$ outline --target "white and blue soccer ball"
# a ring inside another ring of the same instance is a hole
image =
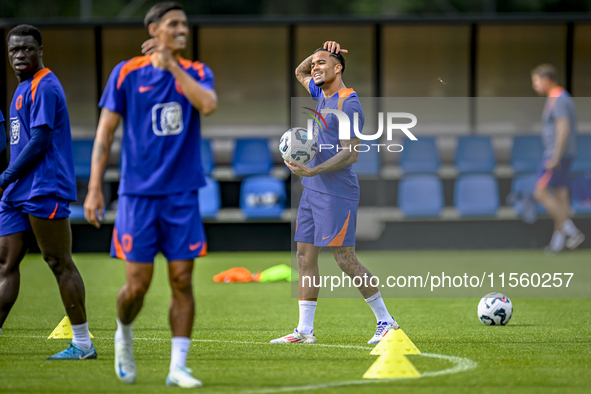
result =
[[[315,156],[318,151],[318,143],[316,138],[304,128],[296,127],[285,132],[280,139],[279,150],[283,159],[288,162],[293,161],[305,164],[309,163]]]
[[[486,295],[481,299],[478,305],[478,316],[484,325],[505,325],[510,321],[513,311],[513,307],[511,301],[503,293],[494,292]]]

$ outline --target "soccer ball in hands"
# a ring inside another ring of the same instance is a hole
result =
[[[484,325],[504,325],[508,323],[512,316],[513,308],[511,301],[503,294],[495,292],[486,295],[481,299],[478,305],[478,316]]]
[[[318,146],[317,139],[304,128],[299,127],[288,130],[284,133],[280,140],[279,149],[283,159],[288,162],[294,161],[304,164],[309,163],[315,156],[318,151]]]

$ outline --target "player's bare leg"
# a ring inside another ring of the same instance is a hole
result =
[[[378,292],[378,289],[370,284],[370,280],[372,276],[371,272],[362,264],[359,261],[355,253],[355,248],[351,246],[346,246],[344,247],[331,247],[331,250],[336,261],[340,269],[353,279],[360,276],[363,280],[365,276],[368,279],[363,281],[363,285],[358,288],[363,297],[366,299],[374,295]]]
[[[202,386],[202,382],[191,375],[192,371],[186,367],[186,358],[190,347],[192,330],[194,322],[195,306],[192,283],[192,276],[194,265],[194,259],[170,261],[168,265],[169,280],[172,291],[172,296],[169,314],[169,319],[173,335],[172,342],[170,370],[165,383],[169,386],[179,386],[185,388],[196,388]]]
[[[73,326],[74,325],[83,324],[87,322],[85,306],[85,290],[83,281],[72,259],[71,250],[72,245],[70,223],[68,218],[52,220],[38,218],[29,214],[29,219],[43,257],[55,276],[60,290],[60,294],[67,314]]]
[[[555,230],[559,230],[562,222],[568,218],[568,216],[564,209],[563,205],[557,196],[548,189],[536,189],[534,193],[534,197],[545,209],[549,215],[554,221],[555,225]]]
[[[316,343],[316,338],[314,334],[313,325],[319,291],[319,287],[314,287],[313,284],[320,282],[318,263],[318,258],[321,247],[317,247],[311,243],[297,242],[296,258],[298,263],[299,279],[298,296],[299,294],[299,322],[297,327],[294,332],[283,337],[272,340],[271,343],[281,344],[294,343]],[[302,279],[306,276],[306,280]]]
[[[1,329],[10,311],[17,299],[20,286],[20,275],[19,266],[28,249],[24,231],[0,237],[0,327]]]
[[[90,339],[85,306],[85,290],[83,281],[73,260],[71,252],[72,240],[69,218],[59,219],[44,219],[29,215],[29,221],[43,257],[55,276],[57,282],[64,307],[72,325],[73,335],[72,343],[69,348],[48,358],[52,360],[71,359],[88,359],[97,357],[96,351]]]
[[[153,274],[153,264],[148,264],[135,262],[125,261],[126,282],[121,288],[117,296],[117,302],[118,318],[123,324],[128,325],[132,323],[142,308],[145,296],[149,288]]]
[[[178,260],[169,262],[168,266],[169,280],[172,291],[172,298],[169,313],[169,319],[172,331],[173,337],[183,337],[190,338],[194,322],[195,306],[192,284],[192,275],[194,264],[194,260]]]
[[[314,287],[312,283],[320,283],[318,263],[318,258],[321,248],[309,243],[297,242],[297,246],[296,257],[298,265],[299,277],[299,286],[298,295],[300,300],[317,301],[319,291],[319,287]],[[303,281],[303,277],[311,278],[309,280]]]
[[[347,246],[343,247],[331,247],[333,255],[340,269],[352,278],[359,277],[362,279],[362,285],[358,287],[360,292],[376,316],[377,324],[377,328],[374,336],[367,342],[370,344],[378,343],[390,330],[395,330],[400,327],[390,314],[387,309],[378,288],[372,285],[371,279],[373,276],[369,270],[362,264],[358,260],[353,246]]]
[[[137,372],[136,366],[133,354],[133,346],[132,323],[140,312],[142,308],[145,296],[149,288],[153,274],[153,264],[125,261],[126,282],[121,288],[117,296],[117,310],[118,314],[117,323],[117,329],[115,335],[115,372],[120,381],[127,384],[135,383]]]

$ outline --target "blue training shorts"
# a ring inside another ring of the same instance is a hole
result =
[[[299,242],[312,243],[316,246],[321,247],[355,246],[355,238],[357,211],[359,202],[355,200],[351,200],[330,195],[305,188],[299,205],[296,222],[295,241]]]
[[[148,196],[126,195],[120,196],[117,216],[111,246],[111,256],[133,262],[152,263],[157,253],[161,251],[168,261],[191,259],[207,255],[207,246],[204,229],[199,210],[197,190],[162,196]]]
[[[553,170],[548,170],[543,167],[548,159],[549,158],[544,158],[538,167],[537,172],[537,179],[535,189],[558,188],[570,188],[571,183],[569,174],[572,158],[562,158],[558,167]]]
[[[69,201],[53,196],[39,196],[25,201],[0,201],[0,236],[23,232],[31,229],[30,222],[28,216],[29,214],[39,218],[51,220],[52,219],[61,219],[69,217],[70,213],[69,205]]]

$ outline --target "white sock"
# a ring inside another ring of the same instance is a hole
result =
[[[387,310],[380,291],[365,300],[371,308],[375,315],[378,323],[383,322],[390,324],[394,322],[394,320]]]
[[[119,318],[117,318],[117,329],[115,334],[115,338],[117,341],[122,343],[128,345],[132,344],[133,340],[132,328],[132,324],[131,323],[126,325],[121,322]]]
[[[563,222],[561,227],[563,232],[567,235],[567,236],[572,237],[578,234],[580,232],[579,231],[574,224],[571,219],[567,219],[567,220]]]
[[[298,332],[307,335],[311,334],[313,330],[314,318],[316,308],[317,304],[317,301],[309,301],[301,300],[298,302],[299,306],[299,321],[297,329]]]
[[[565,240],[565,234],[560,231],[554,231],[552,238],[550,242],[550,246],[553,251],[560,251],[564,248]]]
[[[171,359],[170,368],[171,372],[175,367],[185,367],[186,363],[186,359],[189,349],[191,342],[191,338],[185,337],[173,337],[171,343],[172,341]]]
[[[92,345],[90,338],[88,326],[88,322],[77,325],[72,324],[73,338],[72,343],[78,346],[84,350],[90,349]]]

